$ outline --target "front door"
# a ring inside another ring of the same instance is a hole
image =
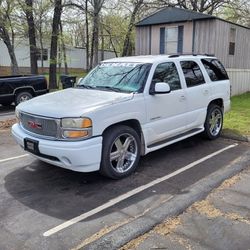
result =
[[[187,108],[186,99],[186,95],[181,83],[178,71],[174,62],[166,62],[164,63],[160,63],[156,68],[152,80],[151,87],[153,87],[155,83],[160,82],[167,82],[170,86],[171,92],[167,94],[163,94],[147,95],[146,98],[147,121],[146,130],[146,139],[147,145],[157,142],[159,142],[170,137],[177,135],[180,133],[185,131],[186,125],[186,114]]]

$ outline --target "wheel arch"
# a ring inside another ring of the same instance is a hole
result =
[[[116,126],[120,125],[124,125],[129,127],[135,130],[139,136],[141,141],[141,155],[144,155],[145,153],[145,145],[144,136],[142,130],[142,128],[140,122],[136,119],[129,119],[127,120],[119,121],[119,122],[112,124],[105,128],[105,129],[102,134],[103,136],[105,133],[105,132],[111,129]]]
[[[30,93],[31,94],[33,95],[31,96],[35,96],[35,91],[33,87],[29,86],[25,86],[17,88],[14,90],[14,94],[15,96],[21,92],[25,92],[26,91]]]
[[[215,99],[211,101],[210,102],[208,105],[208,107],[212,105],[213,104],[218,105],[223,111],[224,107],[224,102],[222,98],[218,98],[216,99]]]

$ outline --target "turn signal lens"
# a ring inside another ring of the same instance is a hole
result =
[[[82,122],[82,128],[88,128],[92,127],[92,120],[88,118],[84,118]]]
[[[78,138],[87,137],[89,135],[88,132],[89,131],[64,131],[64,137],[69,138]]]

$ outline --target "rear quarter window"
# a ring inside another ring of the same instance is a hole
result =
[[[220,61],[216,59],[202,59],[201,61],[205,68],[212,82],[213,81],[218,81],[225,80],[229,79],[229,78],[226,71],[224,67]]]

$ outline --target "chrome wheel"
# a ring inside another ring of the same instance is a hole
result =
[[[33,97],[31,93],[27,91],[23,91],[25,92],[21,92],[17,94],[15,102],[17,106],[20,102],[21,103],[29,100]]]
[[[20,103],[23,102],[24,102],[30,99],[31,98],[27,95],[24,95],[20,97]]]
[[[220,133],[222,126],[222,114],[220,109],[216,108],[211,112],[209,119],[209,130],[212,136],[216,136]]]
[[[131,134],[125,133],[120,135],[116,138],[111,146],[110,155],[110,163],[112,167],[116,172],[120,173],[124,173],[130,170],[133,166],[137,158],[138,152],[138,146],[135,138]]]

